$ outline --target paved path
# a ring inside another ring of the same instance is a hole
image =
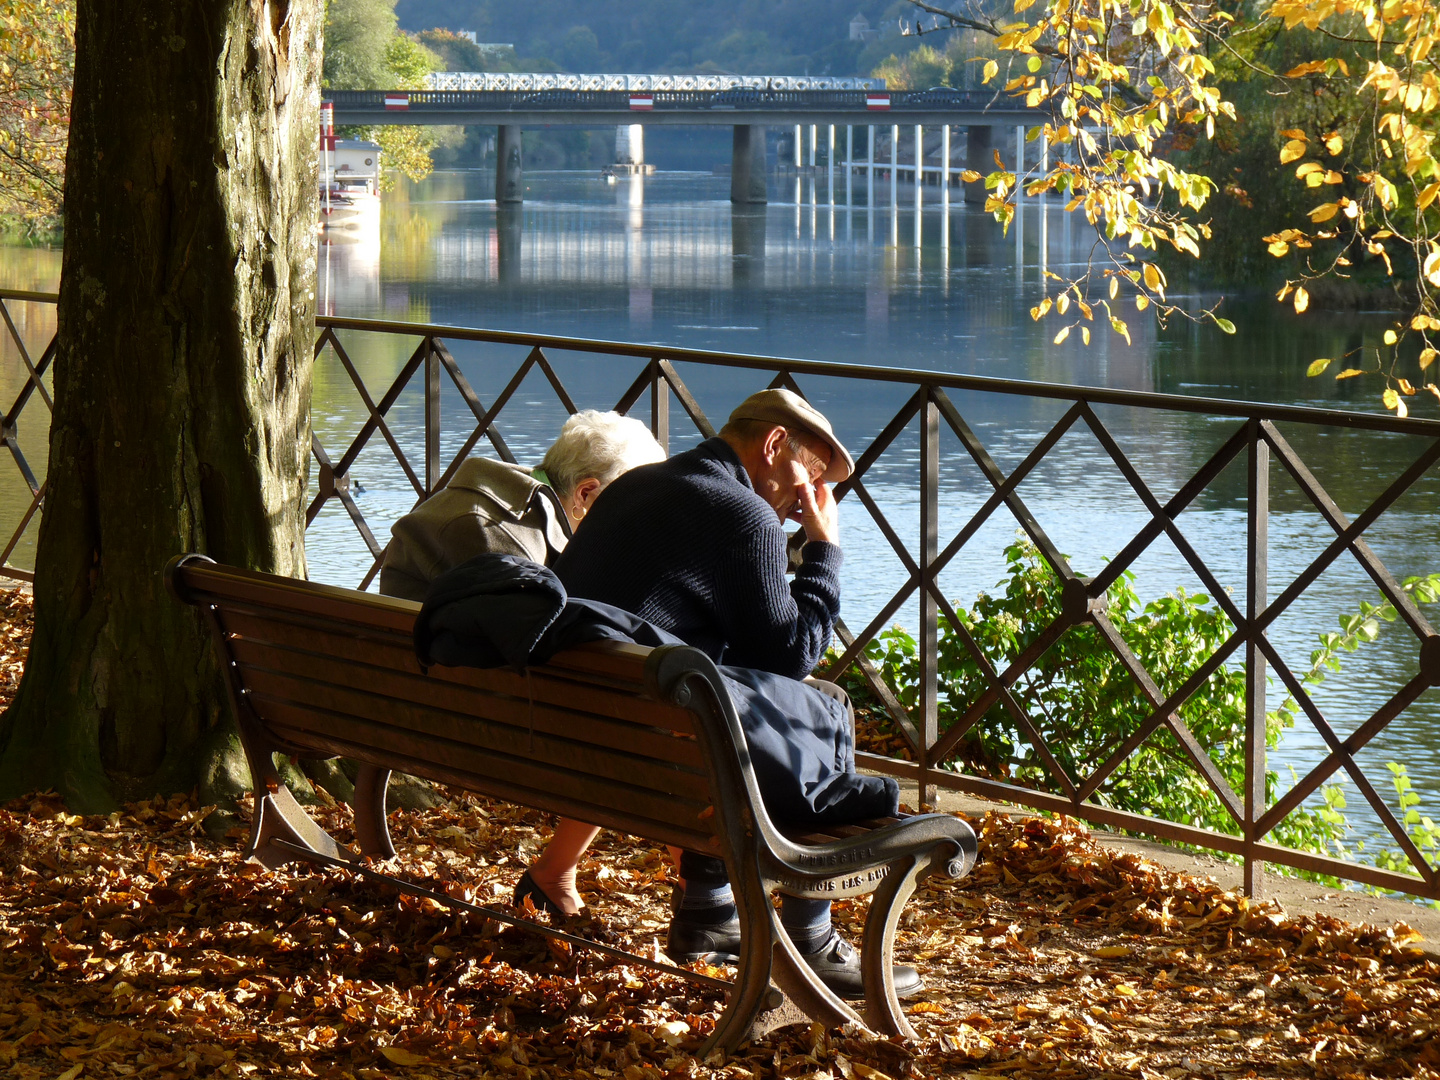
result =
[[[1265,873],[1266,897],[1275,901],[1292,914],[1327,914],[1351,923],[1366,923],[1384,926],[1403,921],[1424,936],[1421,951],[1440,962],[1440,911],[1425,905],[1353,891],[1343,891],[1300,879]],[[1163,843],[1092,829],[1097,842],[1115,851],[1138,854],[1170,870],[1213,879],[1226,890],[1241,891],[1242,867],[1212,857],[1190,853]],[[1035,811],[941,790],[939,809],[949,812],[959,811],[976,818],[992,810],[1018,818],[1033,816]],[[901,802],[914,806],[918,803],[915,784],[901,780]]]

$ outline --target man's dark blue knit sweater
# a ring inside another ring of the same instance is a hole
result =
[[[774,509],[757,494],[736,452],[718,436],[689,451],[624,474],[606,488],[553,568],[570,595],[614,605],[648,620],[707,653],[718,663],[754,668],[797,679],[809,675],[828,647],[839,611],[841,550],[837,545],[812,540],[801,549],[802,561],[792,581],[786,581],[786,535]]]

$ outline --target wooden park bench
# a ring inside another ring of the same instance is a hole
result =
[[[354,800],[354,831],[362,856],[393,857],[386,819],[386,789],[391,769],[723,859],[728,867],[744,932],[737,978],[702,1058],[716,1048],[727,1051],[784,1023],[813,1018],[828,1026],[854,1025],[913,1039],[891,980],[893,940],[902,908],[921,878],[936,870],[960,878],[974,866],[976,837],[963,820],[933,813],[798,834],[777,829],[766,813],[736,711],[712,661],[697,649],[600,642],[567,651],[529,670],[420,667],[411,643],[417,603],[221,566],[200,555],[172,559],[164,572],[172,595],[205,611],[226,671],[256,797],[248,856],[271,866],[302,856],[364,869],[364,859],[340,845],[314,822],[286,787],[274,765],[275,752],[302,758],[348,757],[359,763]],[[774,892],[833,900],[874,893],[861,951],[866,1003],[864,1020],[820,983],[788,940],[770,898]],[[635,957],[640,962],[711,984],[718,980]]]

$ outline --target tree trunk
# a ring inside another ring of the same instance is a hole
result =
[[[36,561],[34,638],[22,686],[12,707],[0,720],[0,796],[54,787],[75,813],[103,811],[123,799],[202,786],[229,738],[230,714],[212,644],[195,610],[170,599],[162,585],[162,564],[176,553],[198,550],[228,564],[304,576],[303,503],[308,472],[314,295],[321,0],[78,0],[76,72],[64,204],[65,236],[48,480]]]

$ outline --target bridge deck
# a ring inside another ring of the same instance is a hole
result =
[[[333,103],[337,124],[558,125],[598,127],[625,124],[668,125],[905,124],[984,126],[1037,123],[1049,116],[1043,110],[1027,108],[1000,92],[955,90],[895,91],[735,89],[714,91],[617,91],[551,89],[524,91],[332,91],[325,98]]]

